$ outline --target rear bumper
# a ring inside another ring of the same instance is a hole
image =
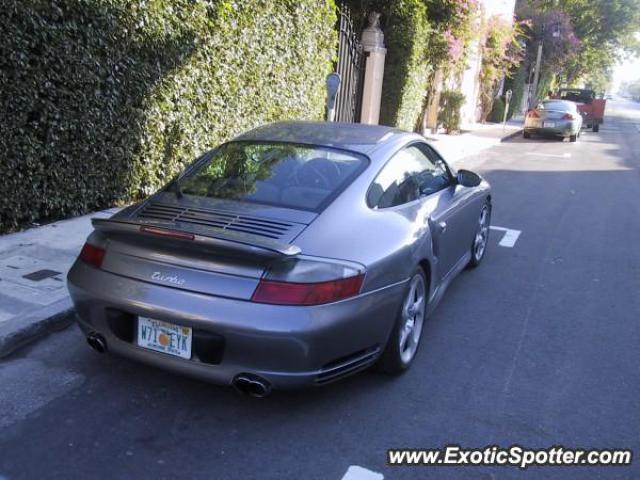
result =
[[[556,122],[555,127],[548,127],[542,126],[541,122],[525,124],[524,129],[527,133],[532,133],[541,135],[558,136],[567,137],[571,135],[577,134],[580,129],[580,127],[578,123],[566,121]]]
[[[573,134],[569,131],[547,128],[525,128],[526,133],[536,134],[542,136],[568,137]]]
[[[239,373],[250,373],[265,378],[276,388],[292,388],[327,383],[365,368],[375,361],[383,349],[399,310],[406,282],[331,304],[308,307],[276,306],[218,297],[151,284],[95,269],[77,261],[69,273],[68,284],[80,327],[86,335],[91,332],[100,333],[106,339],[109,351],[148,364],[215,383],[228,385]],[[199,360],[197,352],[188,360],[148,350],[138,346],[135,338],[123,339],[122,332],[115,331],[112,322],[114,311],[122,315],[121,323],[129,323],[133,332],[137,332],[137,315],[145,316],[193,328],[194,332],[223,339],[220,355],[214,364]]]

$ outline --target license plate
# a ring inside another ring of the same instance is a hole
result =
[[[138,345],[145,348],[187,359],[191,359],[192,341],[192,328],[181,326],[159,320],[142,317],[138,317]]]
[[[554,122],[544,122],[543,126],[546,127],[554,128],[556,125],[556,123]]]

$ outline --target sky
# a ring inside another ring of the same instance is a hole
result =
[[[631,81],[640,79],[640,57],[636,57],[625,60],[619,63],[615,69],[613,74],[611,90],[612,92],[616,92],[621,82],[626,81]],[[640,32],[636,32],[635,36],[640,41]]]
[[[613,76],[612,89],[614,93],[618,88],[621,82],[640,79],[640,58],[631,58],[633,59],[626,60],[622,62],[615,68]]]

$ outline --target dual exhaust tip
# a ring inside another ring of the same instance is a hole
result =
[[[233,387],[242,394],[257,398],[262,398],[268,396],[271,392],[271,386],[268,381],[256,375],[250,374],[238,374],[232,382]],[[87,342],[90,347],[99,353],[106,353],[108,349],[106,340],[102,335],[96,332],[92,332],[87,335]]]
[[[271,386],[268,381],[258,376],[250,374],[239,374],[234,379],[232,383],[233,387],[239,392],[245,395],[257,398],[263,398],[267,396],[271,393]]]

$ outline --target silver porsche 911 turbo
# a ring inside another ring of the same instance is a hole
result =
[[[384,371],[397,374],[410,367],[419,346],[423,324],[453,278],[466,267],[479,265],[486,251],[491,213],[490,185],[470,171],[454,171],[421,136],[388,127],[333,123],[294,122],[271,124],[251,131],[201,156],[163,190],[107,219],[93,219],[94,228],[67,278],[80,326],[92,347],[221,384],[231,384],[244,393],[262,397],[274,389],[326,384],[376,364]]]

